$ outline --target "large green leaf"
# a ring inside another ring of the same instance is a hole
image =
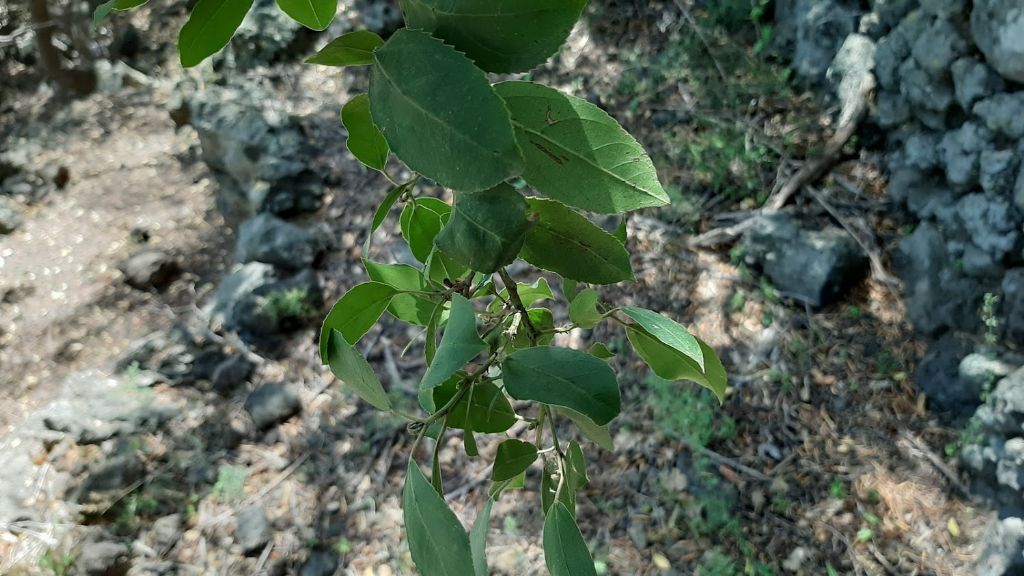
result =
[[[533,284],[517,283],[517,291],[524,306],[529,307],[538,302],[546,300],[553,299],[554,295],[546,278],[540,277]],[[494,299],[488,307],[489,311],[496,312],[500,310],[505,302],[509,302],[509,292],[507,288],[504,288],[497,294],[501,297]]]
[[[519,350],[509,355],[502,364],[503,379],[508,393],[514,398],[521,400],[530,400],[572,409],[590,418],[598,425],[606,424],[619,414],[621,406],[621,399],[615,375],[607,363],[585,352],[564,348],[542,346]]]
[[[389,285],[399,290],[419,292],[429,292],[431,289],[420,270],[406,264],[384,264],[364,259],[363,263],[369,277],[373,281]],[[395,295],[387,309],[390,314],[402,321],[421,326],[427,325],[438,302],[439,294],[433,299],[423,295],[406,293]]]
[[[637,353],[659,377],[669,380],[687,380],[692,381],[711,390],[721,402],[724,401],[727,384],[727,376],[724,368],[713,349],[698,339],[704,362],[703,369],[689,356],[666,344],[642,328],[636,326],[632,326],[627,329],[627,336]]]
[[[511,479],[526,471],[537,459],[538,453],[536,446],[528,442],[509,438],[499,445],[495,458],[492,473],[492,481],[498,482]]]
[[[403,513],[409,547],[413,561],[422,576],[475,576],[475,572],[469,536],[457,518],[414,462],[410,459],[403,492]]]
[[[228,42],[251,8],[254,0],[199,0],[186,23],[180,31],[178,43],[180,62],[186,68],[195,66],[224,47]]]
[[[483,433],[499,433],[508,430],[517,420],[516,415],[509,401],[497,386],[490,382],[481,382],[474,385],[451,410],[447,419],[448,426],[453,429],[470,430]],[[458,390],[458,382],[453,379],[434,389],[433,401],[437,408],[447,404]]]
[[[353,345],[373,326],[388,307],[392,299],[398,292],[395,288],[379,282],[368,282],[355,286],[339,299],[327,315],[322,326],[320,336],[320,354],[322,363],[329,363],[328,347],[331,330],[337,330],[348,343]]]
[[[422,197],[406,204],[400,216],[401,232],[414,256],[418,261],[426,263],[434,247],[434,240],[450,216],[451,207],[439,199],[430,197]]]
[[[378,171],[383,171],[387,162],[389,151],[388,145],[382,134],[373,123],[370,112],[368,95],[361,94],[351,99],[342,109],[341,114],[342,122],[348,132],[348,136],[346,144],[350,152],[363,164]]]
[[[386,411],[391,409],[391,404],[379,380],[363,356],[351,345],[347,342],[342,334],[336,330],[332,330],[329,337],[328,360],[332,373],[355,392],[358,396],[380,410]]]
[[[596,284],[609,284],[633,280],[634,276],[628,253],[622,244],[609,234],[575,211],[556,201],[529,197],[528,202],[533,213],[534,222],[528,232],[520,257],[537,267],[557,273],[566,278]]]
[[[488,567],[486,555],[486,543],[493,500],[488,499],[478,514],[470,531],[470,540],[473,562],[476,576],[488,576]]]
[[[377,34],[368,30],[357,30],[343,35],[331,41],[315,55],[307,59],[306,63],[342,67],[374,64],[373,51],[384,43],[383,39]]]
[[[543,63],[560,48],[568,36],[586,4],[587,0],[401,0],[408,26],[430,31],[473,59],[480,68],[493,73],[525,72]]]
[[[527,218],[527,203],[520,193],[506,183],[485,191],[472,193],[457,193],[450,220],[435,240],[436,246],[456,261],[477,272],[492,274],[515,259],[523,244],[529,224]]]
[[[590,552],[571,512],[559,501],[552,505],[545,519],[543,534],[543,543],[545,562],[550,576],[596,576],[596,570]]]
[[[589,418],[575,411],[565,408],[555,408],[556,412],[569,418],[580,430],[584,436],[599,446],[609,451],[614,451],[614,443],[608,428],[608,426],[600,426],[596,424]]]
[[[454,374],[486,349],[486,345],[476,331],[476,315],[472,304],[459,294],[453,294],[451,308],[447,325],[433,361],[428,368],[420,384],[420,390],[428,390],[438,387]]]
[[[438,285],[450,285],[467,274],[468,270],[467,268],[450,257],[445,253],[435,247],[431,252],[425,265],[427,277],[432,282]]]
[[[471,60],[450,46],[424,32],[405,28],[398,31],[382,46],[374,52],[375,62],[369,91],[374,122],[383,132],[393,152],[413,170],[449,188],[469,192],[489,189],[522,170],[522,156],[516,143],[507,109],[484,75]]]
[[[278,7],[294,20],[312,30],[321,31],[326,29],[333,20],[336,14],[338,0],[277,0]]]
[[[585,457],[580,445],[577,441],[571,440],[566,450],[566,481],[576,490],[581,489],[589,483],[589,479],[587,474]]]
[[[678,323],[659,313],[642,308],[627,306],[619,309],[662,343],[676,350],[693,360],[703,373],[704,367],[704,360],[702,351],[697,339]]]
[[[641,208],[667,205],[670,200],[658,180],[654,165],[642,147],[607,113],[585,100],[563,94],[552,88],[528,82],[513,81],[498,84],[494,87],[508,105],[525,160],[524,179],[540,193],[585,210],[602,213],[619,213]]]

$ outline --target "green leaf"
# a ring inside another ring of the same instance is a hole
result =
[[[374,234],[380,227],[386,219],[390,211],[399,198],[406,192],[412,190],[415,186],[415,181],[411,181],[395,187],[390,190],[375,211],[363,248],[363,253],[364,257],[369,255]]]
[[[471,396],[468,392],[453,408],[448,416],[448,426],[453,429],[466,429],[468,423],[471,430],[483,433],[499,433],[508,430],[517,420],[516,415],[509,401],[497,386],[490,382],[481,382],[474,385]],[[436,406],[445,406],[458,391],[458,381],[449,381],[434,390],[433,400]]]
[[[277,4],[281,10],[294,20],[306,27],[316,31],[321,31],[326,29],[334,19],[337,9],[337,0],[277,0]]]
[[[614,357],[616,354],[609,349],[604,343],[596,342],[590,347],[589,352],[596,357],[603,360],[607,360]]]
[[[514,489],[521,489],[525,487],[525,473],[523,473],[513,479],[500,482],[492,482],[488,489],[488,498],[492,500],[497,500],[503,491]]]
[[[497,84],[495,89],[507,103],[525,161],[522,177],[540,193],[581,209],[601,213],[620,213],[641,208],[667,205],[670,200],[659,182],[653,163],[640,145],[607,113],[585,100],[563,94],[552,88],[528,82],[514,81]]]
[[[361,398],[380,410],[387,411],[391,409],[391,404],[379,380],[366,360],[353,346],[348,343],[340,332],[332,329],[328,340],[329,348],[328,359],[331,371],[344,384],[348,386]]]
[[[315,55],[307,59],[306,63],[341,67],[365,65],[370,65],[374,63],[373,56],[373,51],[384,43],[379,35],[369,30],[358,30],[343,35],[331,41]]]
[[[329,338],[332,330],[337,330],[348,343],[353,345],[373,326],[388,307],[392,299],[398,292],[395,288],[378,282],[368,282],[355,286],[339,299],[329,312],[322,325],[320,337],[320,354],[322,363],[328,364]]]
[[[107,0],[107,1],[97,6],[93,13],[93,27],[94,29],[98,28],[102,21],[108,17],[110,13],[114,10],[117,0]]]
[[[517,290],[524,306],[529,307],[538,302],[555,298],[548,282],[545,278],[541,277],[531,284],[521,283],[517,283]],[[503,301],[507,302],[509,298],[508,288],[504,288],[499,293],[501,299],[495,299],[488,307],[491,312],[496,312],[500,310],[503,305]]]
[[[711,390],[722,403],[724,401],[727,384],[727,376],[725,370],[713,349],[698,339],[706,367],[702,370],[692,358],[665,344],[642,328],[631,326],[627,330],[627,336],[637,353],[659,377],[672,381],[681,380],[692,381]]]
[[[704,370],[704,360],[702,351],[697,339],[678,323],[663,315],[653,311],[641,308],[627,306],[619,309],[662,343],[674,349],[693,360],[703,373]]]
[[[577,281],[570,278],[563,278],[561,289],[566,300],[571,304],[579,292],[578,288],[579,288]]]
[[[453,294],[450,316],[439,347],[419,386],[420,390],[430,390],[443,384],[446,380],[485,350],[486,345],[476,332],[476,315],[472,304],[459,294]]]
[[[565,41],[586,5],[585,0],[401,0],[409,27],[426,29],[472,58],[481,69],[496,73],[525,72],[543,63],[556,52]]]
[[[556,412],[565,416],[571,420],[583,434],[587,438],[599,446],[609,451],[614,451],[614,443],[607,426],[600,426],[596,424],[589,418],[575,411],[565,408],[555,408]]]
[[[597,310],[598,294],[593,288],[587,288],[579,293],[572,301],[570,305],[569,316],[571,321],[582,328],[588,329],[594,327],[603,320],[603,315]]]
[[[425,334],[425,342],[424,346],[425,356],[425,360],[428,367],[432,364],[436,355],[437,343],[436,335],[446,303],[442,301],[438,303],[434,309],[428,322]]]
[[[383,171],[387,162],[389,151],[388,145],[382,134],[373,123],[370,112],[368,95],[361,94],[351,99],[342,109],[341,114],[342,123],[348,131],[347,148],[361,163],[375,170]]]
[[[492,472],[492,481],[498,482],[511,479],[523,473],[536,461],[538,454],[536,446],[531,443],[509,438],[500,444],[496,454]]]
[[[557,493],[557,464],[552,459],[544,459],[541,476],[540,488],[542,508],[542,513],[547,514],[555,500]]]
[[[493,500],[488,499],[478,514],[475,520],[469,535],[473,562],[476,576],[488,576],[488,568],[486,554],[486,543]]]
[[[224,47],[228,42],[251,8],[254,0],[198,0],[188,20],[179,33],[178,46],[181,65],[186,68],[195,66]]]
[[[438,285],[447,285],[446,280],[450,283],[452,283],[466,275],[468,269],[454,260],[446,254],[435,247],[430,254],[426,263],[426,273],[430,281]]]
[[[627,219],[625,215],[623,215],[620,220],[619,224],[614,231],[612,235],[624,245],[628,242],[627,232],[628,233]]]
[[[424,196],[406,204],[400,216],[401,234],[408,244],[414,256],[418,261],[426,263],[433,249],[434,239],[443,227],[450,215],[451,207],[439,199]]]
[[[523,244],[529,224],[527,218],[527,203],[520,193],[510,186],[504,183],[485,191],[472,193],[457,193],[450,220],[435,240],[436,246],[456,261],[479,273],[492,274],[515,259]]]
[[[529,230],[520,257],[539,268],[555,272],[566,278],[596,284],[611,284],[634,279],[628,252],[615,238],[578,213],[559,202],[538,198],[529,198],[528,202],[533,213],[534,224]]]
[[[363,263],[370,280],[388,285],[398,290],[428,292],[432,289],[425,280],[421,271],[411,266],[404,264],[384,264],[364,259]],[[425,296],[412,294],[396,294],[387,309],[389,313],[398,319],[411,324],[422,326],[427,325],[437,304],[437,299],[432,299]]]
[[[564,348],[542,346],[520,350],[509,355],[502,364],[503,380],[510,395],[519,400],[531,400],[572,409],[588,417],[600,425],[606,424],[619,414],[621,406],[621,399],[615,375],[607,363],[585,352]]]
[[[530,308],[528,311],[528,317],[535,328],[542,333],[537,339],[537,344],[544,346],[548,345],[554,340],[554,318],[551,310],[544,308]],[[520,324],[520,326],[511,345],[516,349],[529,347],[533,345],[529,338],[529,330]]]
[[[398,31],[374,53],[375,62],[369,90],[374,123],[380,128],[394,153],[413,170],[443,186],[465,192],[481,191],[492,187],[522,171],[522,157],[515,140],[508,111],[482,72],[466,56],[424,32],[405,28]]]
[[[571,440],[566,450],[566,464],[567,480],[574,490],[581,489],[589,483],[589,479],[586,470],[586,463],[584,454],[579,443],[574,440]]]
[[[469,537],[456,516],[426,478],[414,461],[410,460],[403,492],[403,513],[409,548],[414,563],[422,576],[476,576]]]
[[[546,565],[550,576],[596,576],[596,571],[590,552],[571,512],[561,503],[554,503],[546,516],[543,533],[543,546]]]

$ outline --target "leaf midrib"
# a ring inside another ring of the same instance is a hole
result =
[[[581,242],[575,238],[567,235],[551,225],[541,220],[537,225],[555,236],[579,247],[593,256],[617,272],[622,272],[623,270],[609,259],[597,252],[591,247]],[[592,232],[598,232],[606,234],[603,230],[596,229]],[[633,275],[631,270],[627,270],[631,278]],[[614,240],[614,236],[608,235],[608,236]]]

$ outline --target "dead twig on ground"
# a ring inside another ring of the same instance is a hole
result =
[[[900,434],[904,442],[904,449],[908,449],[912,456],[915,451],[925,458],[950,484],[958,493],[962,497],[969,501],[974,500],[967,486],[963,483],[955,472],[937,455],[923,442],[914,436],[908,431],[904,431]]]
[[[833,219],[837,221],[859,246],[868,258],[870,263],[872,274],[877,280],[887,285],[895,287],[900,285],[900,281],[886,270],[880,253],[876,247],[865,241],[853,227],[824,197],[821,192],[811,186],[807,186],[807,191],[829,214]]]

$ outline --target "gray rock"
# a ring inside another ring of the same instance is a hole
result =
[[[954,60],[966,51],[967,44],[950,22],[943,19],[937,19],[913,42],[911,52],[914,59],[925,72],[934,77],[942,76],[947,73]]]
[[[256,427],[261,430],[268,428],[290,418],[301,411],[301,402],[296,392],[288,386],[278,383],[269,383],[260,386],[250,394],[245,403],[245,409],[250,415]]]
[[[993,135],[987,129],[973,122],[966,122],[958,129],[947,132],[940,142],[936,150],[941,158],[946,172],[947,180],[955,187],[962,189],[973,187],[978,183],[978,168],[981,151],[991,148]]]
[[[0,196],[0,235],[10,234],[22,226],[24,222],[21,206],[18,202],[11,198]]]
[[[234,308],[234,325],[241,333],[259,337],[269,337],[294,331],[304,327],[319,317],[319,312],[323,305],[322,289],[319,278],[312,270],[306,270],[295,275],[263,285],[238,301]]]
[[[265,212],[247,220],[240,226],[238,241],[236,247],[236,259],[239,263],[262,262],[287,270],[299,270],[311,267],[327,247],[325,239],[320,235],[314,234]]]
[[[179,570],[179,566],[173,562],[155,560],[157,561],[135,561],[125,576],[182,576],[188,573],[187,571]]]
[[[939,144],[944,141],[943,135],[928,131],[914,132],[904,141],[903,150],[904,163],[907,167],[924,170],[938,166],[940,159]]]
[[[942,113],[948,109],[954,100],[954,94],[951,82],[946,77],[934,77],[921,67],[914,58],[908,58],[898,67],[898,73],[900,80],[900,91],[910,104],[915,107],[920,107],[929,112]],[[924,121],[928,117],[917,116]],[[936,128],[929,123],[930,127]]]
[[[74,562],[71,568],[71,574],[75,576],[109,576],[119,574],[123,574],[127,571],[130,557],[130,550],[127,544],[111,541],[82,542],[74,556]]]
[[[969,111],[975,102],[979,100],[1000,92],[1005,88],[1005,82],[994,70],[984,63],[972,57],[964,57],[955,61],[951,67],[956,99],[963,109]]]
[[[1004,277],[1001,288],[1002,294],[1002,316],[1004,324],[1004,338],[1018,345],[1024,345],[1024,268],[1016,268],[1007,272]]]
[[[962,360],[970,351],[970,346],[953,335],[947,333],[938,340],[930,344],[927,353],[918,365],[914,377],[916,385],[927,396],[931,410],[954,420],[965,419],[973,414],[981,402],[982,385],[976,381],[960,377],[958,368]]]
[[[1024,212],[1024,162],[1021,162],[1020,170],[1019,170],[1013,190],[1013,195],[1014,203],[1018,209]]]
[[[95,462],[89,466],[85,479],[75,492],[73,497],[74,501],[84,503],[104,501],[110,493],[122,491],[143,478],[146,473],[145,466],[138,456],[132,453],[116,455],[104,461]]]
[[[0,482],[0,524],[11,523],[20,520],[35,520],[39,518],[38,511],[32,506],[37,487],[38,472],[34,460],[44,448],[39,442],[33,442],[29,439],[14,434],[0,437],[0,460],[3,464],[5,482]]]
[[[141,374],[153,381],[165,382],[174,385],[191,385],[203,380],[210,380],[216,367],[227,359],[227,355],[218,343],[201,331],[182,324],[176,324],[169,329],[155,332],[132,344],[127,352],[119,359],[117,367],[134,379],[141,379]]]
[[[298,120],[287,113],[272,90],[251,80],[222,87],[212,86],[183,97],[187,104],[188,116],[199,137],[203,158],[221,185],[217,197],[217,206],[229,224],[234,226],[256,213],[267,212],[283,215],[314,211],[322,205],[323,187],[305,165],[310,156],[307,141]]]
[[[257,289],[270,284],[276,280],[276,275],[272,265],[254,262],[236,267],[227,275],[223,278],[215,294],[214,299],[208,310],[211,322],[215,326],[223,326],[233,330],[237,325],[234,309],[238,302],[250,295]]]
[[[211,376],[210,381],[212,386],[215,391],[224,396],[228,396],[236,389],[246,382],[255,368],[255,364],[243,356],[240,355],[231,357],[219,364],[214,370]]]
[[[270,540],[273,534],[269,520],[262,508],[256,505],[252,505],[241,510],[236,514],[237,526],[234,537],[236,542],[246,554],[251,554],[262,550]]]
[[[897,90],[899,86],[898,68],[909,55],[910,51],[909,45],[904,42],[896,35],[889,35],[879,39],[876,45],[875,64],[875,74],[880,86],[890,90]]]
[[[979,180],[983,190],[987,193],[995,196],[1012,195],[1018,172],[1019,158],[1013,150],[983,150],[979,159],[979,167],[980,173]]]
[[[996,520],[986,533],[981,544],[982,552],[976,566],[975,575],[980,576],[1014,576],[1024,573],[1024,519],[1015,517]]]
[[[179,540],[181,536],[183,527],[183,517],[179,514],[171,514],[157,519],[153,524],[151,531],[151,541],[154,548],[159,552],[163,552],[171,549]]]
[[[1000,277],[1004,270],[1002,264],[1002,260],[991,253],[981,249],[972,243],[968,242],[963,246],[960,258],[963,273],[969,276],[981,278],[989,278],[994,279]]]
[[[796,5],[797,31],[792,67],[798,76],[807,81],[814,83],[820,82],[845,38],[855,30],[857,13],[833,0],[798,0]]]
[[[124,275],[125,280],[130,286],[140,289],[162,289],[166,287],[177,278],[180,272],[180,267],[175,257],[162,250],[149,248],[145,248],[134,253],[123,262],[120,269]]]
[[[887,31],[893,28],[912,10],[917,7],[917,0],[872,0],[870,3],[872,14],[876,14],[879,25],[883,31]]]
[[[965,0],[921,0],[921,10],[926,13],[941,18],[947,18],[964,12],[966,5]]]
[[[217,69],[229,70],[239,73],[283,61],[302,53],[303,49],[311,43],[312,34],[278,8],[273,0],[257,0],[249,11],[224,50],[215,55],[213,59],[214,65]]]
[[[874,116],[875,121],[883,128],[892,128],[904,123],[911,118],[911,111],[909,103],[904,99],[900,93],[892,91],[882,91],[877,94],[875,103]]]
[[[337,568],[338,560],[336,556],[330,553],[323,551],[314,551],[300,569],[299,576],[331,576]]]
[[[976,193],[962,197],[957,205],[958,215],[973,244],[991,255],[998,261],[1018,245],[1020,238],[1020,219],[1011,203],[1006,199],[999,197],[990,197],[980,193]]]
[[[973,108],[974,114],[981,118],[987,127],[993,131],[1015,140],[1024,137],[1024,91],[1013,93],[1004,93],[989,97],[976,103]]]
[[[908,317],[918,331],[928,335],[935,335],[946,329],[953,328],[969,331],[978,324],[976,311],[980,297],[976,281],[966,278],[957,270],[947,252],[945,242],[941,234],[933,224],[925,222],[919,225],[914,233],[902,240],[894,256],[897,271],[904,281],[904,296]]]
[[[1024,8],[1018,0],[974,0],[971,16],[971,31],[977,45],[985,55],[988,63],[1006,78],[1018,82],[1024,82]]]
[[[957,368],[960,378],[981,390],[993,388],[995,383],[1012,373],[1015,367],[999,359],[978,353],[971,353],[964,357]]]
[[[86,371],[69,376],[63,383],[58,398],[44,407],[33,417],[39,419],[44,428],[66,434],[79,444],[98,443],[118,435],[123,436],[156,429],[170,418],[176,411],[175,406],[165,398],[161,398],[148,389],[142,389],[109,377],[97,371]]]
[[[955,220],[956,211],[956,196],[944,181],[933,177],[923,177],[918,180],[904,183],[897,179],[893,182],[903,188],[908,208],[910,212],[922,219],[933,219],[943,222]],[[913,172],[905,171],[894,175],[901,178]]]
[[[760,268],[783,294],[814,306],[821,306],[835,301],[843,292],[862,279],[866,271],[867,260],[855,242],[843,231],[834,227],[810,230],[802,227],[796,219],[786,213],[760,217],[745,235],[743,241],[744,256],[748,263]]]
[[[851,34],[845,40],[836,55],[827,73],[827,78],[834,87],[841,104],[841,114],[846,116],[854,107],[856,102],[862,99],[861,94],[865,94],[874,89],[876,82],[873,72],[875,65],[876,44],[868,37],[858,34]]]

